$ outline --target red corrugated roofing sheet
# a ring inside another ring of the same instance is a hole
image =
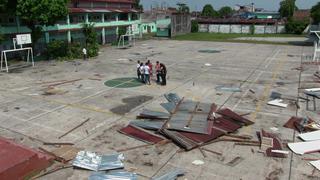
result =
[[[14,179],[21,180],[35,173],[48,167],[53,161],[53,157],[47,155],[26,147],[19,145],[14,142],[0,137],[0,179],[9,180]]]
[[[105,13],[110,12],[127,13],[131,12],[136,13],[140,11],[133,9],[127,9],[121,8],[123,9],[107,8],[69,8],[69,12],[72,13]]]
[[[142,129],[135,126],[129,125],[128,126],[123,128],[118,131],[126,135],[142,141],[153,144],[159,143],[161,141],[165,140],[165,139],[161,137],[154,134],[152,134]]]
[[[229,118],[237,122],[244,123],[246,125],[250,125],[254,124],[253,122],[241,116],[227,108],[223,109],[222,109],[217,112],[219,114]]]

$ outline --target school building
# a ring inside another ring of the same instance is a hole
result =
[[[93,22],[95,24],[95,28],[98,35],[98,41],[102,44],[111,43],[116,41],[120,26],[121,27],[126,27],[131,26],[134,33],[137,34],[141,33],[140,27],[142,30],[141,24],[140,11],[134,8],[134,0],[72,0],[68,5],[69,13],[65,18],[60,20],[53,26],[43,27],[44,36],[40,38],[36,47],[40,47],[48,43],[53,40],[62,40],[70,42],[79,41],[84,41],[84,36],[82,32],[82,27],[83,23],[89,23]],[[32,32],[20,21],[19,17],[16,17],[2,14],[4,15],[0,15],[0,33],[5,35],[6,39],[4,43],[2,43],[0,49],[10,49],[13,45],[12,40],[17,34],[28,33]]]

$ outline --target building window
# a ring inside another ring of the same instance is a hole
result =
[[[144,30],[148,29],[147,28],[147,26],[144,26]]]
[[[126,21],[128,20],[128,14],[127,13],[125,14],[120,14],[119,16],[119,20]]]

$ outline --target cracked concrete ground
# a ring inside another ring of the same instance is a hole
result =
[[[55,147],[41,145],[45,142],[73,142],[76,147],[105,154],[113,153],[120,149],[144,145],[145,143],[126,136],[117,132],[138,114],[144,108],[155,110],[165,111],[159,104],[166,101],[162,94],[173,92],[178,93],[181,97],[206,102],[214,102],[221,107],[228,107],[239,113],[252,113],[246,117],[255,122],[252,126],[243,128],[237,133],[251,135],[257,140],[255,133],[261,129],[273,132],[269,129],[276,126],[279,130],[275,132],[284,140],[293,141],[299,141],[295,131],[281,127],[292,116],[308,116],[318,119],[318,112],[305,111],[305,102],[299,101],[300,109],[294,103],[298,95],[303,96],[299,88],[319,87],[319,83],[314,80],[313,73],[319,69],[315,65],[304,65],[304,72],[293,69],[301,66],[301,62],[310,61],[303,57],[312,55],[312,47],[210,42],[197,42],[162,40],[149,40],[140,42],[133,48],[121,50],[109,47],[105,47],[97,58],[86,61],[79,60],[79,65],[75,67],[75,62],[37,62],[34,68],[28,67],[8,74],[0,73],[0,135],[34,148],[41,147],[51,149]],[[217,142],[204,147],[224,154],[220,156],[207,152],[205,158],[198,149],[187,152],[181,152],[178,147],[171,143],[160,146],[151,146],[125,151],[125,169],[134,171],[139,175],[139,179],[148,179],[163,173],[175,167],[184,168],[187,173],[179,179],[241,179],[245,180],[264,179],[320,179],[320,173],[314,170],[302,157],[315,158],[320,158],[317,153],[301,156],[290,153],[288,158],[282,159],[266,157],[258,152],[260,147],[242,146],[236,146],[231,142]],[[168,86],[158,86],[153,82],[151,86],[142,86],[130,88],[105,87],[104,82],[115,78],[130,77],[136,77],[136,60],[144,61],[148,58],[151,62],[160,61],[166,64],[168,68]],[[67,179],[72,180],[87,179],[91,172],[83,170],[69,168],[45,176],[39,179]],[[272,91],[281,93],[289,105],[286,109],[266,105]],[[58,85],[50,95],[46,94],[48,84],[58,80],[79,80],[72,83]],[[242,88],[242,92],[219,92],[214,89],[219,85],[230,85]],[[91,118],[88,122],[69,134],[59,139],[63,134],[87,119]],[[127,104],[126,99],[134,99],[141,96],[148,97],[146,101]],[[241,161],[233,167],[227,164],[237,157],[242,157]],[[205,164],[197,167],[191,163],[195,160],[203,160]],[[202,53],[198,50],[219,50],[221,53]],[[208,62],[212,66],[205,66]]]

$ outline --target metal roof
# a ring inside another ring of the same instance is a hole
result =
[[[137,13],[140,11],[133,9],[125,9],[121,8],[123,9],[111,8],[69,8],[69,12],[74,13],[109,13],[113,12],[122,13],[128,13],[130,12]]]

